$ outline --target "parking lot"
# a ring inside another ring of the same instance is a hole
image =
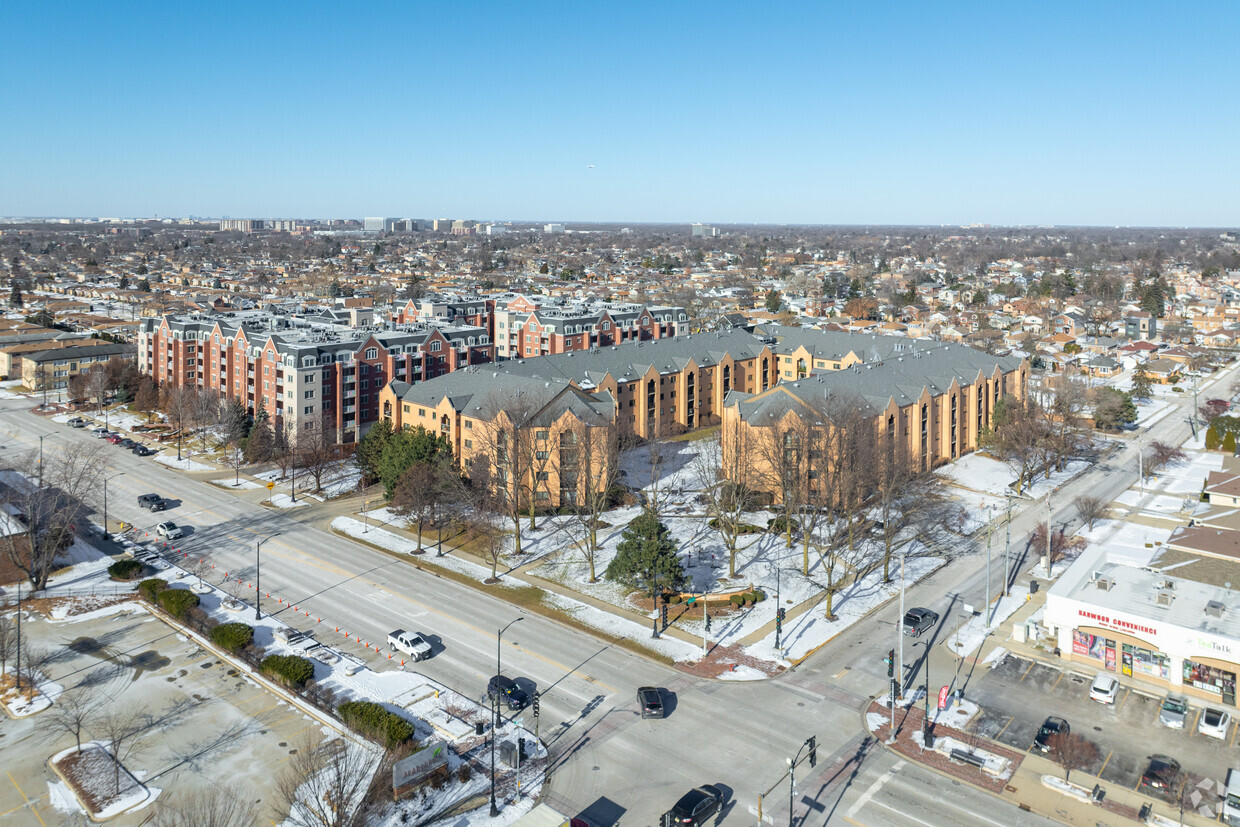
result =
[[[110,823],[135,826],[151,816],[159,804],[212,784],[259,802],[264,818],[272,814],[273,783],[281,768],[301,745],[322,740],[322,725],[240,675],[233,667],[144,612],[131,610],[77,622],[51,622],[31,613],[22,630],[35,647],[57,653],[48,670],[52,680],[67,690],[85,686],[92,696],[108,700],[102,715],[135,708],[150,714],[154,722],[145,740],[124,764],[150,788],[162,790],[156,804],[121,816]],[[20,719],[0,718],[0,747],[4,752],[7,775],[0,778],[0,821],[16,825],[65,824],[75,819],[57,776],[45,763],[50,756],[73,743],[72,736],[49,737],[41,719],[47,712]]]
[[[1039,728],[1048,715],[1066,718],[1074,732],[1084,736],[1099,748],[1098,759],[1083,771],[1114,784],[1136,789],[1151,754],[1162,753],[1177,759],[1186,773],[1198,778],[1225,780],[1229,768],[1240,765],[1235,746],[1237,735],[1234,719],[1223,742],[1197,732],[1198,719],[1205,706],[1198,700],[1190,699],[1190,710],[1183,731],[1169,729],[1157,722],[1162,697],[1123,684],[1113,707],[1090,700],[1089,688],[1096,671],[1080,664],[1066,664],[1064,669],[1008,654],[987,673],[976,673],[967,688],[967,697],[981,707],[982,713],[970,724],[970,731],[1022,750],[1029,750]]]

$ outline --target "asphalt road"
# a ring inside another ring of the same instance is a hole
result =
[[[821,769],[855,755],[862,727],[859,711],[866,699],[885,691],[884,653],[897,642],[898,602],[892,601],[845,631],[791,673],[756,684],[701,680],[534,615],[508,630],[502,645],[503,673],[526,678],[543,694],[540,734],[551,745],[554,771],[549,798],[596,824],[650,825],[688,788],[705,782],[724,785],[733,800],[721,822],[750,823],[758,795],[786,772],[786,761],[810,734],[818,736]],[[179,545],[191,552],[205,551],[217,567],[249,576],[254,570],[256,540],[279,532],[262,546],[262,586],[324,619],[323,627],[266,600],[264,606],[304,629],[311,625],[329,643],[328,618],[369,640],[382,641],[393,627],[413,628],[439,638],[443,649],[417,669],[479,699],[496,667],[496,631],[521,613],[502,599],[433,574],[324,530],[317,523],[321,507],[278,512],[257,505],[257,497],[222,489],[116,448],[110,457],[109,516],[148,529],[167,518],[194,529]],[[907,823],[1025,823],[1001,802],[962,787],[957,797],[941,795],[942,777],[906,763],[866,799],[854,820],[874,824],[903,823],[893,813],[908,813]],[[935,607],[943,617],[935,639],[942,641],[957,623],[960,603],[981,605],[985,590],[985,556],[974,549],[909,590],[908,604]],[[1082,492],[1112,498],[1136,481],[1136,446],[1123,441],[1103,461],[1062,488],[1053,498],[1055,526],[1075,520],[1071,499]],[[92,435],[32,415],[30,400],[0,400],[0,458],[37,446],[39,434],[50,436],[50,443],[94,440]],[[674,699],[667,720],[643,720],[636,714],[635,687],[646,684],[668,687]],[[823,805],[842,782],[837,780],[795,807],[808,823],[838,823],[841,810]],[[1013,549],[1023,544],[1035,524],[1045,519],[1045,508],[1021,502],[1012,520]],[[1172,413],[1155,425],[1147,440],[1180,441],[1188,434],[1183,413]],[[136,496],[153,491],[180,502],[167,512],[152,514],[137,507]],[[955,658],[936,648],[933,667],[940,676],[955,668]],[[859,766],[866,773],[890,759],[874,749]],[[1020,572],[1037,561],[1024,549],[1012,571]],[[786,797],[765,809],[787,818]],[[845,803],[860,785],[856,778],[842,793]],[[962,821],[961,811],[979,814],[979,821]]]

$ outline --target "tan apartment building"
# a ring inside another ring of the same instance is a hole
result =
[[[22,384],[35,391],[52,391],[66,388],[71,377],[86,370],[98,363],[105,363],[115,355],[131,360],[136,352],[133,344],[100,342],[88,345],[66,347],[25,354],[21,361]]]

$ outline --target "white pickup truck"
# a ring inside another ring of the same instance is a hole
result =
[[[432,647],[421,635],[415,632],[407,632],[399,629],[389,633],[387,638],[388,646],[393,650],[403,652],[411,657],[416,662],[430,657],[432,653]]]

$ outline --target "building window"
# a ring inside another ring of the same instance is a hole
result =
[[[432,341],[429,348],[430,352],[440,352],[442,345],[440,341]]]
[[[314,411],[314,406],[306,406],[303,410],[304,415],[312,415]]]
[[[315,392],[313,389],[309,389],[304,392],[304,399],[313,399],[315,396]]]
[[[377,348],[368,348],[365,352],[365,359],[373,359],[377,358]]]
[[[464,447],[468,448],[472,448],[473,446],[472,440],[468,439],[464,439]]]

